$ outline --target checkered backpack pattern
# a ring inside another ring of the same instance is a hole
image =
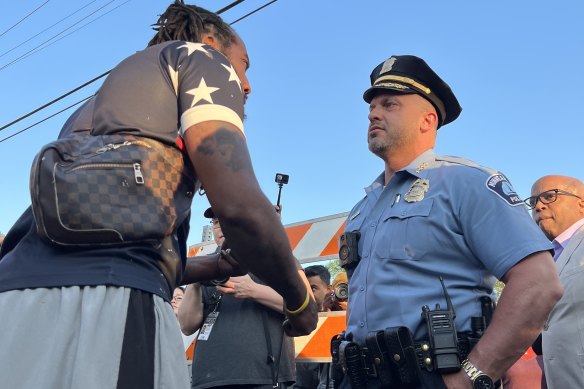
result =
[[[95,136],[87,135],[60,139],[43,147],[33,162],[30,185],[33,211],[39,234],[53,243],[60,245],[111,245],[150,241],[156,242],[171,234],[186,218],[190,210],[192,198],[198,186],[194,171],[189,161],[178,148],[149,138],[120,134]]]

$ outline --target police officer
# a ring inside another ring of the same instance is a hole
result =
[[[437,156],[433,150],[438,128],[455,120],[462,110],[452,90],[420,57],[404,55],[390,57],[375,68],[370,76],[371,86],[363,95],[369,106],[367,137],[369,150],[383,160],[385,169],[365,191],[365,197],[350,211],[345,231],[358,236],[358,263],[349,264],[349,310],[346,338],[363,347],[370,332],[403,326],[410,329],[414,343],[429,339],[429,326],[422,318],[422,307],[427,305],[426,311],[437,309],[436,304],[446,311],[449,295],[455,315],[456,338],[471,331],[471,317],[482,317],[481,297],[491,295],[497,278],[507,283],[489,327],[468,355],[459,355],[455,368],[440,371],[435,368],[436,355],[419,362],[419,388],[490,388],[536,338],[553,306],[563,293],[555,271],[549,242],[533,224],[525,207],[504,175],[462,158]],[[373,369],[367,369],[366,387],[383,387]],[[350,379],[346,376],[341,387],[349,387]],[[442,291],[441,277],[447,292]]]

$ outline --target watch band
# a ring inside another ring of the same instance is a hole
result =
[[[461,364],[463,369],[471,381],[472,383],[479,375],[484,374],[481,370],[480,370],[471,362],[467,359],[465,359]]]
[[[493,382],[492,378],[480,370],[471,362],[466,358],[461,364],[463,369],[469,378],[474,388],[499,388],[502,381]]]

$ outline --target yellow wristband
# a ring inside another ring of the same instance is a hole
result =
[[[300,313],[306,309],[308,307],[310,299],[310,292],[307,288],[307,292],[305,300],[301,306],[297,309],[292,311],[287,308],[285,304],[284,306],[284,310],[286,314],[291,315],[296,315]]]

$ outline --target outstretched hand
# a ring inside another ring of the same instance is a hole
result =
[[[257,288],[257,283],[254,282],[249,275],[245,275],[240,277],[232,277],[226,282],[222,285],[215,286],[220,293],[229,294],[238,299],[244,299],[253,298],[255,289]]]
[[[219,276],[218,278],[228,278],[232,276],[241,276],[247,274],[247,270],[236,260],[233,254],[229,248],[225,248],[225,245],[222,245],[221,253],[217,261],[218,270]]]

